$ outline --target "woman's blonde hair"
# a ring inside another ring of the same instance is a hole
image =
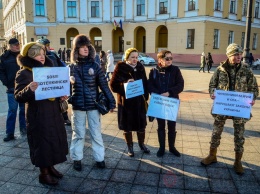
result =
[[[40,55],[40,51],[43,50],[45,54],[46,52],[44,46],[38,43],[37,43],[33,45],[28,49],[28,54],[27,52],[28,57],[33,58],[39,55]]]

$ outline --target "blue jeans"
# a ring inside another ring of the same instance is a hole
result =
[[[19,121],[20,129],[22,129],[26,128],[25,115],[25,104],[23,103],[19,103],[15,100],[14,95],[13,93],[7,93],[8,103],[9,109],[8,107],[8,112],[6,124],[6,134],[14,134],[15,128],[16,119],[18,106],[19,104]]]

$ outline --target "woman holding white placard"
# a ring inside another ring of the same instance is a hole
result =
[[[147,79],[144,66],[138,61],[138,52],[136,48],[130,48],[125,51],[125,56],[124,61],[121,61],[117,64],[111,80],[110,82],[112,91],[117,93],[118,117],[118,125],[119,129],[124,131],[124,137],[128,147],[128,154],[130,157],[134,157],[132,131],[136,131],[139,145],[140,149],[145,153],[150,153],[150,150],[144,145],[145,135],[145,130],[147,123],[146,118],[147,104],[148,96],[149,96],[147,88]],[[124,83],[133,82],[137,80],[142,80],[144,90],[144,94],[134,97],[126,99],[124,87]]]
[[[39,182],[44,184],[53,185],[58,185],[58,179],[64,176],[54,168],[54,165],[67,161],[66,155],[68,154],[68,147],[66,131],[64,126],[64,122],[60,108],[60,100],[67,100],[66,96],[58,98],[52,98],[35,101],[35,91],[38,87],[38,83],[33,81],[33,76],[32,69],[35,68],[53,67],[53,63],[46,55],[46,51],[43,45],[35,42],[31,42],[24,45],[20,53],[17,58],[18,63],[21,67],[21,70],[17,72],[15,83],[15,99],[19,102],[26,103],[26,115],[27,135],[30,152],[30,156],[32,164],[40,168]]]
[[[154,93],[159,94],[166,97],[175,98],[179,99],[179,93],[183,92],[184,85],[184,81],[180,69],[176,66],[172,65],[173,56],[171,52],[167,50],[163,50],[157,54],[158,61],[158,65],[150,71],[148,85],[148,89],[150,93]],[[157,157],[162,157],[165,152],[165,123],[167,120],[168,130],[168,135],[169,151],[175,155],[175,156],[180,157],[180,153],[178,151],[175,147],[176,133],[176,122],[168,120],[157,118],[158,126],[158,138],[160,147],[157,153]]]

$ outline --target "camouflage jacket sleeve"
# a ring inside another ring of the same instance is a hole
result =
[[[214,93],[214,92],[218,85],[219,79],[219,69],[217,68],[214,73],[212,77],[211,78],[209,85],[209,93],[211,97]]]
[[[248,81],[248,92],[254,93],[253,94],[253,99],[256,100],[256,99],[259,94],[259,90],[257,80],[255,76],[253,74],[251,70],[250,73]]]

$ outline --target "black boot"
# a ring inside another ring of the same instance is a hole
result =
[[[58,180],[51,176],[50,172],[49,172],[48,168],[40,168],[41,174],[39,176],[39,182],[43,184],[52,185],[56,185],[58,184]]]
[[[7,142],[11,140],[15,140],[15,138],[14,134],[7,134],[3,140],[5,142]]]
[[[58,178],[62,178],[63,176],[63,174],[58,171],[53,167],[55,166],[50,166],[48,169],[50,174],[55,177]]]
[[[174,132],[168,132],[168,136],[169,150],[171,153],[178,157],[180,157],[180,153],[178,151],[175,147],[175,143],[176,135],[177,132],[173,131]]]
[[[160,130],[156,131],[158,132],[158,136],[159,144],[160,145],[159,149],[157,153],[157,157],[162,157],[164,155],[165,151],[165,131]]]
[[[126,141],[128,148],[128,154],[130,157],[134,157],[133,144],[132,136],[132,132],[124,132],[125,141]]]
[[[145,153],[149,154],[150,152],[150,151],[144,144],[145,136],[145,132],[137,132],[138,143],[141,150]]]

